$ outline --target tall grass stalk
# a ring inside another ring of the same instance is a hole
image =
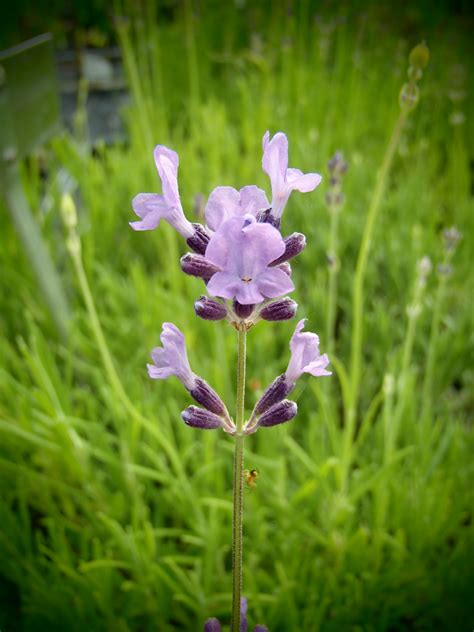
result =
[[[407,111],[402,109],[391,134],[384,156],[380,170],[377,175],[376,183],[369,207],[361,244],[357,260],[353,285],[352,314],[352,337],[350,363],[350,393],[349,406],[345,413],[345,424],[342,461],[343,469],[342,480],[344,488],[347,484],[347,477],[351,466],[352,450],[360,391],[363,356],[362,346],[363,342],[364,312],[364,284],[369,254],[376,222],[382,202],[394,156],[400,140],[401,133],[407,117]]]

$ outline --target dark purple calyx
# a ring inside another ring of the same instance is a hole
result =
[[[216,321],[224,319],[227,315],[227,309],[225,305],[204,295],[195,301],[194,307],[196,315],[203,319],[207,320]]]
[[[281,424],[291,420],[297,415],[297,404],[289,400],[283,400],[270,408],[258,419],[258,426],[263,427],[269,427]]]
[[[298,303],[287,297],[269,304],[262,308],[259,314],[261,318],[267,321],[282,321],[292,319],[297,311]]]
[[[181,416],[185,423],[189,426],[201,429],[217,429],[223,425],[223,421],[221,417],[207,410],[192,405],[186,408],[181,414]]]
[[[285,250],[281,256],[275,260],[269,265],[276,266],[282,263],[290,260],[295,257],[302,252],[306,246],[306,238],[304,234],[295,232],[288,236],[284,238]]]
[[[233,308],[235,313],[239,318],[244,319],[248,318],[252,313],[254,311],[255,305],[252,304],[248,305],[240,304],[237,300],[233,300]]]
[[[270,408],[285,398],[291,391],[294,385],[294,384],[288,385],[286,381],[286,375],[282,374],[273,381],[267,388],[255,406],[252,417],[261,415]]]
[[[258,223],[268,223],[278,229],[280,228],[281,222],[280,218],[275,217],[272,213],[272,208],[271,208],[258,212],[256,218]]]
[[[204,255],[193,253],[187,253],[180,259],[180,263],[182,271],[189,275],[202,278],[207,281],[219,270],[216,266],[207,260]]]
[[[194,232],[192,236],[185,241],[194,252],[199,254],[204,255],[210,238],[210,236],[205,227],[197,223],[193,223]]]
[[[208,410],[220,416],[227,416],[227,411],[225,406],[221,399],[214,389],[206,382],[198,376],[195,381],[195,388],[189,392],[195,401],[203,406]]]

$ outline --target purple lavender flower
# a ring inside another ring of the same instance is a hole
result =
[[[256,431],[260,425],[265,426],[275,425],[292,419],[297,413],[296,404],[284,398],[293,390],[295,383],[303,373],[308,373],[314,376],[327,376],[332,374],[326,370],[329,360],[327,354],[320,355],[319,348],[319,338],[316,334],[309,332],[302,332],[306,319],[302,319],[298,323],[290,342],[291,357],[286,372],[277,377],[267,388],[256,404],[249,420],[244,428],[245,434],[250,434]]]
[[[148,374],[153,379],[166,379],[172,375],[176,375],[197,402],[216,415],[223,418],[231,425],[230,417],[224,404],[219,396],[206,381],[192,372],[187,355],[184,336],[180,330],[172,323],[163,323],[162,332],[160,337],[163,347],[154,348],[151,353],[154,364],[147,364]]]
[[[285,375],[285,380],[288,385],[293,385],[303,373],[308,373],[314,376],[324,376],[331,375],[331,372],[326,370],[329,360],[327,354],[320,355],[319,348],[319,338],[316,334],[309,332],[302,333],[306,319],[303,319],[298,322],[290,342],[291,357]]]
[[[285,251],[285,245],[279,231],[269,224],[258,223],[251,214],[243,217],[235,217],[223,223],[210,239],[205,255],[210,262],[219,268],[219,272],[213,275],[207,286],[210,295],[228,299],[235,299],[242,305],[258,304],[269,298],[275,298],[292,291],[295,287],[288,275],[278,268],[272,268],[268,266]]]
[[[253,185],[242,187],[239,191],[229,186],[219,186],[212,191],[209,197],[205,210],[205,215],[207,224],[211,229],[215,231],[227,220],[233,217],[242,216],[249,214],[255,217],[259,211],[267,209],[270,205],[263,190]]]
[[[133,200],[132,205],[134,211],[141,221],[130,222],[130,226],[135,230],[139,231],[156,229],[162,219],[168,222],[184,237],[188,239],[194,235],[195,229],[185,216],[182,208],[178,189],[177,176],[179,161],[177,153],[162,145],[156,145],[154,152],[155,163],[162,183],[163,195],[144,193],[138,194]]]
[[[302,192],[309,192],[315,189],[320,183],[322,178],[319,174],[313,173],[304,174],[298,169],[288,168],[288,141],[287,137],[284,133],[279,132],[270,139],[270,134],[268,130],[263,137],[263,155],[262,164],[264,172],[270,177],[272,192],[271,216],[278,225],[291,192],[295,190]]]
[[[154,348],[150,354],[154,364],[147,364],[148,374],[153,379],[165,379],[175,374],[183,384],[187,390],[192,391],[196,386],[196,375],[192,372],[188,360],[184,336],[180,330],[172,323],[163,323],[160,337],[163,347]]]
[[[248,628],[247,613],[247,598],[241,598],[240,607],[241,619],[240,628],[240,632],[247,632]],[[222,628],[220,623],[218,619],[214,618],[210,618],[205,622],[204,627],[204,632],[221,632]],[[268,628],[258,623],[254,628],[253,632],[268,632]]]

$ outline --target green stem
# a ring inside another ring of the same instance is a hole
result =
[[[329,256],[329,275],[327,329],[327,337],[328,353],[331,355],[334,350],[335,342],[335,325],[337,298],[337,279],[339,267],[337,256],[337,241],[338,231],[339,209],[331,209],[331,214],[330,237],[328,254]]]
[[[244,452],[244,437],[242,433],[244,418],[245,392],[246,350],[246,331],[238,331],[237,391],[236,402],[236,437],[234,457],[233,496],[233,535],[232,556],[233,566],[232,570],[233,586],[232,621],[232,631],[240,631],[240,605],[242,590],[243,532],[242,528],[243,520],[243,474]]]
[[[437,340],[439,333],[445,290],[446,290],[447,276],[443,274],[440,277],[435,297],[430,333],[426,364],[422,389],[422,403],[420,419],[421,419],[420,428],[424,434],[431,412],[432,407],[433,377],[436,358],[437,344]],[[448,265],[450,257],[445,255],[442,266]]]
[[[361,378],[363,328],[364,284],[368,258],[376,222],[395,153],[407,115],[407,111],[402,109],[396,123],[386,150],[381,168],[378,174],[375,188],[372,196],[355,271],[352,312],[353,314],[351,356],[351,382],[349,408],[346,412],[346,420],[343,450],[343,483],[345,487],[347,480],[347,474],[350,469],[351,456]]]

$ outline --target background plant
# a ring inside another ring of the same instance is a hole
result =
[[[319,11],[304,2],[292,12],[230,7],[195,12],[189,2],[171,21],[117,21],[119,35],[134,100],[126,115],[130,142],[94,150],[68,135],[55,139],[46,156],[48,179],[43,179],[44,157],[23,166],[26,186],[75,307],[69,345],[60,345],[5,213],[2,214],[0,507],[1,629],[194,629],[208,615],[226,616],[230,594],[230,442],[213,434],[196,440],[175,416],[182,396],[178,385],[150,385],[142,365],[148,350],[156,343],[157,323],[174,319],[187,333],[191,362],[198,359],[201,372],[232,403],[234,376],[234,338],[207,323],[196,323],[191,307],[201,284],[168,264],[183,252],[171,229],[164,227],[158,239],[140,240],[122,229],[130,217],[130,199],[139,190],[157,190],[150,150],[157,141],[179,149],[181,193],[187,207],[201,208],[200,194],[224,182],[234,186],[253,180],[262,129],[284,129],[292,140],[292,161],[304,170],[320,170],[326,178],[317,196],[290,199],[287,230],[302,230],[314,246],[302,253],[296,267],[294,300],[305,303],[311,329],[325,331],[328,271],[323,262],[329,243],[330,222],[321,190],[329,183],[322,166],[340,149],[349,165],[338,229],[339,264],[334,356],[347,368],[351,345],[353,275],[369,199],[396,118],[408,51],[421,36],[427,36],[432,58],[421,84],[421,105],[410,118],[399,143],[371,246],[366,276],[362,384],[347,485],[340,485],[344,437],[340,406],[342,388],[307,383],[296,424],[250,439],[247,465],[260,473],[257,489],[247,492],[246,537],[253,542],[246,562],[247,593],[256,620],[264,620],[270,629],[462,629],[472,616],[472,316],[469,304],[469,142],[472,126],[466,65],[471,43],[460,25],[452,20],[441,32],[421,13],[390,21],[376,9],[360,15]],[[269,326],[258,337],[268,354],[252,356],[247,370],[256,401],[261,390],[284,367],[281,361],[293,324]],[[79,204],[78,230],[82,243],[83,281],[66,253],[65,234],[58,215],[66,180]],[[450,260],[451,275],[439,276],[438,265],[444,258],[443,230],[454,225],[464,234]],[[419,292],[419,260],[429,255],[434,269]],[[83,283],[87,279],[105,345],[92,318]],[[108,353],[116,369],[118,381],[103,369]],[[118,394],[123,387],[131,407]]]

